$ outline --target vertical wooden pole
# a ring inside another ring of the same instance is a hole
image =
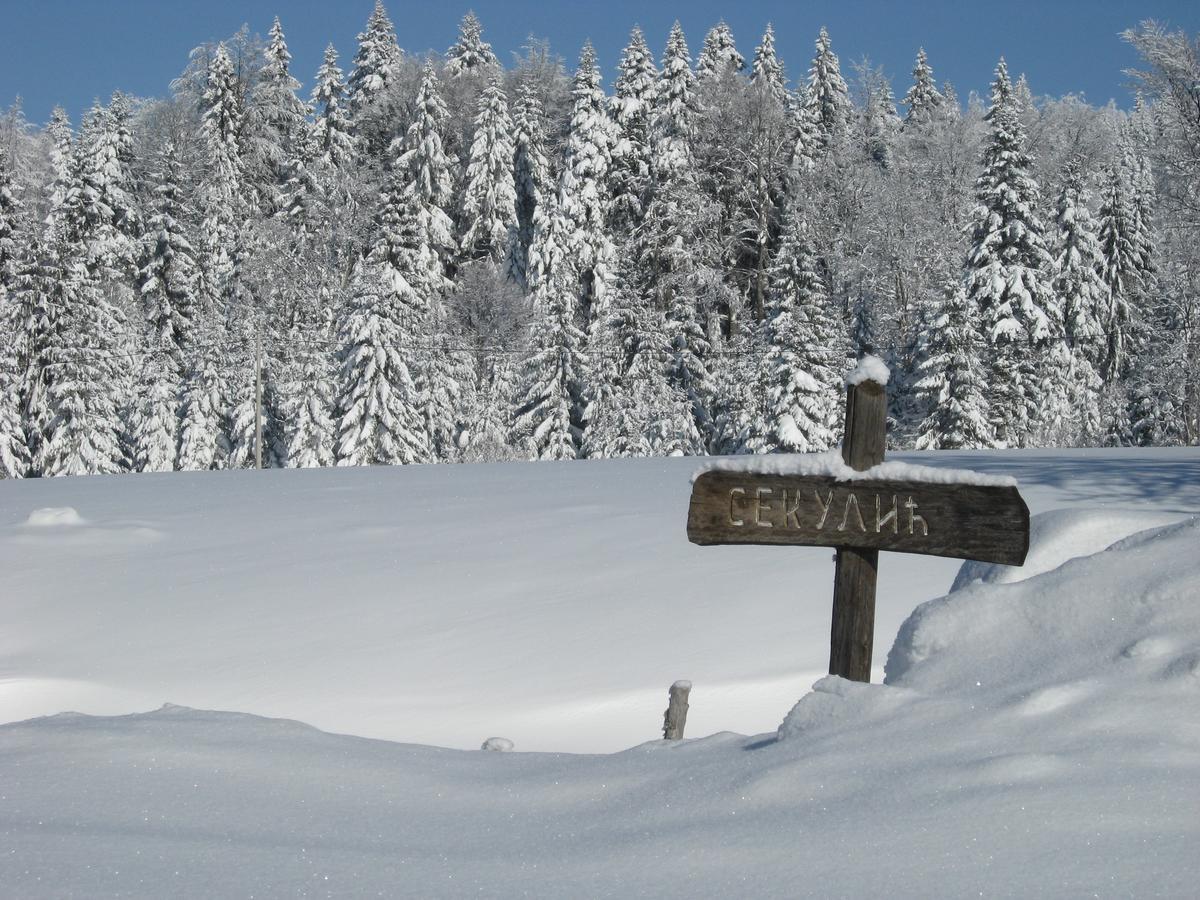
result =
[[[669,705],[664,715],[664,724],[663,735],[665,740],[679,740],[683,738],[688,708],[688,699],[691,687],[691,681],[681,680],[674,682],[669,691]]]
[[[263,438],[262,415],[262,354],[261,331],[256,331],[255,356],[255,448],[256,468],[262,470],[262,448]]]
[[[842,547],[837,550],[833,603],[829,673],[860,682],[870,682],[878,560],[878,550],[866,550]],[[867,380],[848,387],[845,430],[842,452],[845,463],[859,472],[883,462],[886,443],[886,389],[875,381]]]

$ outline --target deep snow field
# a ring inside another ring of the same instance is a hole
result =
[[[874,685],[826,679],[833,557],[821,548],[693,547],[683,533],[695,459],[130,476],[0,483],[0,723],[0,784],[0,896],[543,896],[1195,896],[1200,864],[1200,520],[1200,450],[897,454],[890,458],[1016,477],[1033,515],[1030,558],[1021,570],[892,553],[881,559]],[[680,677],[694,681],[685,742],[657,742],[668,685]],[[485,753],[476,749],[490,736],[511,738],[518,753]]]

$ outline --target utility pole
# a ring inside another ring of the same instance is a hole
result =
[[[256,436],[255,449],[256,468],[262,470],[262,443],[263,439],[262,416],[262,351],[261,330],[256,329],[255,356],[255,432]]]

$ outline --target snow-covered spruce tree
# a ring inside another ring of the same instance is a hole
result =
[[[641,222],[649,188],[652,147],[652,123],[658,74],[653,58],[640,29],[635,27],[621,58],[611,108],[611,113],[616,132],[609,176],[612,198],[609,216],[609,226],[615,240],[626,239]]]
[[[336,461],[334,450],[336,427],[333,417],[334,407],[334,359],[324,348],[334,338],[331,315],[325,306],[317,322],[307,321],[297,323],[304,328],[298,335],[294,369],[300,384],[285,400],[285,433],[287,466],[295,468],[331,467]]]
[[[208,67],[207,86],[202,99],[203,108],[201,129],[207,165],[201,192],[201,242],[200,292],[205,302],[224,316],[227,302],[236,291],[233,281],[239,249],[239,229],[244,217],[244,162],[239,138],[243,122],[243,107],[231,58],[223,44],[218,47]]]
[[[942,115],[945,105],[945,98],[936,85],[924,48],[919,48],[915,65],[912,72],[913,82],[902,101],[908,109],[904,120],[905,127],[920,127],[929,123]]]
[[[513,124],[509,115],[506,97],[497,78],[493,80],[480,96],[473,141],[464,186],[461,218],[463,229],[460,251],[462,258],[474,260],[488,258],[498,263],[510,256],[510,247],[517,233],[514,169]]]
[[[607,114],[607,99],[601,87],[601,77],[594,50],[588,42],[583,49],[572,89],[573,104],[560,184],[560,207],[568,228],[566,245],[575,258],[574,271],[578,278],[576,294],[579,298],[581,318],[590,323],[603,317],[606,293],[612,276],[613,245],[607,230],[608,210],[610,198],[608,179],[613,139],[611,123]]]
[[[440,130],[449,116],[440,95],[438,79],[431,63],[426,63],[416,101],[415,117],[402,140],[395,142],[392,151],[400,150],[400,156],[393,164],[393,171],[403,174],[408,190],[419,207],[418,220],[422,240],[434,254],[436,266],[430,261],[429,284],[440,291],[448,286],[445,269],[454,253],[453,223],[448,211],[452,208],[451,162],[444,151]]]
[[[948,286],[924,336],[914,374],[915,401],[924,411],[924,417],[917,429],[915,446],[919,449],[963,449],[986,448],[996,445],[989,417],[986,393],[986,371],[981,359],[982,344],[972,307],[961,282],[955,281]]]
[[[241,143],[246,162],[247,187],[252,191],[258,212],[264,217],[274,215],[285,206],[284,190],[293,173],[293,166],[307,128],[306,110],[297,93],[302,85],[290,73],[291,56],[279,18],[275,16],[256,85],[247,103]]]
[[[582,353],[584,335],[575,322],[574,264],[569,255],[570,224],[564,212],[549,198],[538,209],[534,241],[530,254],[530,281],[534,318],[530,338],[530,348],[522,363],[517,379],[511,428],[512,442],[533,459],[572,459],[578,457],[581,437],[580,379],[584,364]]]
[[[22,248],[19,244],[28,240],[28,236],[21,234],[24,205],[18,196],[18,191],[14,182],[9,150],[0,142],[0,305],[7,300],[14,302]],[[12,330],[6,330],[2,333],[11,336]]]
[[[117,310],[105,301],[97,280],[77,251],[85,243],[74,233],[55,247],[60,273],[57,342],[50,352],[50,364],[55,368],[45,396],[52,415],[36,463],[38,471],[45,476],[96,474],[110,474],[120,471],[124,461],[120,439],[125,426],[121,420],[123,375],[127,358],[119,353],[119,341],[125,325]]]
[[[178,365],[174,358],[177,348],[157,341],[152,333],[141,344],[141,363],[130,429],[133,447],[133,470],[141,472],[158,472],[173,471],[176,462],[180,425],[179,407],[181,386]]]
[[[1004,59],[998,65],[992,91],[992,105],[985,117],[991,129],[983,157],[984,170],[977,181],[972,242],[966,261],[966,290],[987,346],[990,416],[998,444],[1011,447],[1022,446],[1031,430],[1031,407],[1037,408],[1037,388],[1033,367],[1036,361],[1025,348],[1044,345],[1052,336],[1053,319],[1048,313],[1053,302],[1046,273],[1051,266],[1038,213],[1040,197]]]
[[[347,88],[338,61],[338,54],[331,43],[326,48],[322,64],[317,73],[310,100],[312,120],[309,139],[309,159],[312,164],[348,173],[356,157],[356,146],[346,106]]]
[[[599,458],[638,456],[674,456],[703,454],[705,446],[688,397],[670,381],[668,373],[673,357],[663,312],[651,308],[634,283],[633,259],[627,258],[618,277],[608,327],[613,336],[611,346],[616,355],[616,375],[599,410],[589,409],[583,449],[584,456]]]
[[[467,75],[489,75],[500,68],[500,64],[490,44],[482,40],[482,26],[475,14],[469,11],[460,21],[458,41],[446,51],[446,61],[445,70],[448,78],[457,78]]]
[[[4,329],[0,344],[0,478],[21,478],[29,473],[30,455],[21,414],[20,367],[15,337],[15,320],[18,307],[13,300],[0,300],[0,324]]]
[[[838,416],[841,406],[841,379],[847,344],[843,326],[819,274],[817,259],[803,214],[793,205],[789,210],[783,240],[771,272],[769,316],[763,327],[763,357],[761,379],[766,388],[762,412],[750,422],[747,446],[754,452],[812,452],[825,450],[836,443],[839,425]]]
[[[1070,161],[1063,173],[1063,182],[1055,208],[1055,226],[1057,234],[1054,256],[1054,277],[1052,289],[1062,306],[1064,337],[1074,353],[1094,362],[1100,359],[1103,334],[1101,315],[1105,307],[1107,288],[1100,276],[1101,256],[1097,224],[1090,210],[1090,192],[1087,186],[1086,162],[1081,156]]]
[[[63,208],[74,157],[74,137],[68,115],[60,105],[53,109],[50,121],[45,129],[49,146],[48,151],[52,180],[49,190],[48,200],[51,218]],[[47,221],[48,226],[53,223]]]
[[[789,156],[790,184],[794,190],[799,183],[798,179],[812,172],[822,153],[822,134],[816,114],[807,101],[807,89],[801,86],[798,99],[790,112],[789,131]]]
[[[178,470],[210,470],[226,468],[230,451],[229,440],[224,427],[227,405],[225,381],[222,376],[222,348],[217,342],[219,334],[224,334],[224,329],[217,330],[213,322],[215,315],[208,311],[196,328],[196,341],[187,356],[180,406],[180,430],[176,466]]]
[[[892,168],[894,158],[896,138],[901,126],[901,121],[896,110],[894,97],[890,84],[884,75],[880,74],[873,81],[867,97],[866,107],[862,112],[865,149],[867,157],[885,171]]]
[[[664,53],[657,91],[655,95],[652,168],[656,185],[665,184],[683,172],[694,168],[693,144],[695,124],[699,111],[695,77],[691,69],[691,60],[683,31],[678,21],[672,27]]]
[[[544,193],[551,192],[549,164],[546,159],[543,112],[532,85],[528,80],[523,80],[520,85],[517,103],[514,112],[513,164],[517,233],[511,245],[507,269],[510,278],[523,289],[528,289],[529,252],[533,240],[535,215]]]
[[[336,406],[337,434],[336,465],[405,464],[429,461],[430,451],[416,385],[403,350],[406,334],[412,334],[409,310],[420,307],[421,301],[398,273],[390,274],[387,285],[374,265],[366,262],[357,268],[352,279],[352,294],[338,326],[341,364],[340,388]]]
[[[1107,385],[1128,376],[1130,367],[1130,346],[1134,324],[1133,298],[1140,286],[1139,252],[1135,213],[1131,201],[1126,169],[1115,164],[1107,170],[1099,216],[1099,237],[1102,279],[1106,288],[1101,319],[1106,342],[1100,364],[1101,375]]]
[[[697,61],[696,72],[698,80],[702,81],[711,78],[719,79],[731,73],[741,72],[745,67],[745,59],[736,48],[734,37],[729,26],[722,19],[713,27],[707,33]]]
[[[816,52],[809,73],[807,97],[807,103],[820,133],[822,150],[827,151],[839,141],[845,133],[853,111],[847,85],[840,71],[840,63],[837,56],[832,50],[830,39],[826,29],[822,26],[816,42]]]
[[[349,113],[362,150],[371,157],[382,158],[391,142],[395,128],[395,113],[392,94],[399,72],[401,52],[397,44],[396,33],[381,0],[377,0],[364,31],[357,36],[358,47],[348,81]]]
[[[142,256],[137,283],[146,326],[154,338],[150,345],[154,350],[169,353],[178,376],[183,359],[183,354],[191,343],[193,319],[198,307],[197,287],[198,269],[193,248],[185,232],[183,223],[191,219],[186,196],[180,189],[181,164],[174,144],[168,143],[162,150],[154,189],[156,208],[142,241]]]
[[[137,257],[136,242],[140,220],[132,195],[133,188],[127,130],[112,110],[96,105],[88,114],[79,140],[76,144],[68,191],[64,204],[74,221],[67,226],[82,243],[80,249],[92,275],[97,279],[97,286],[111,302],[123,303],[120,293],[128,291]]]
[[[781,103],[785,103],[787,98],[786,83],[782,65],[778,59],[775,47],[775,39],[772,25],[769,22],[761,40],[755,50],[750,77],[751,84],[764,91]]]

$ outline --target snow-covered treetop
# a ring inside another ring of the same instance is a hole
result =
[[[489,43],[482,41],[482,24],[472,11],[468,11],[460,23],[458,41],[446,51],[446,73],[451,78],[455,78],[478,71],[499,68],[499,61]]]
[[[755,50],[750,80],[756,86],[782,101],[786,94],[786,85],[782,65],[776,55],[773,26],[768,22],[760,43]]]
[[[696,72],[698,78],[702,80],[711,76],[719,76],[731,71],[739,72],[745,68],[745,59],[736,48],[732,31],[722,19],[707,34],[697,63]]]

